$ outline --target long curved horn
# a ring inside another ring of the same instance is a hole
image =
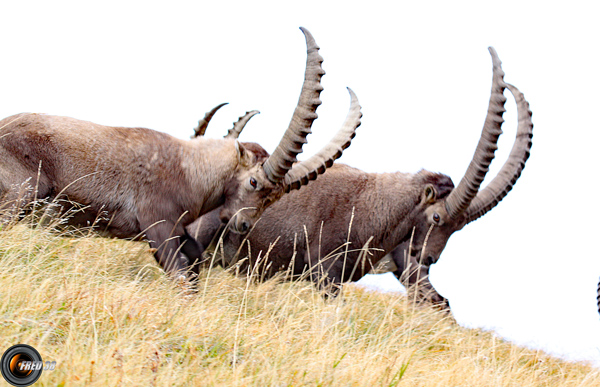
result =
[[[488,47],[493,61],[493,81],[487,116],[485,122],[480,139],[471,162],[464,176],[457,187],[450,194],[446,201],[446,209],[448,213],[452,218],[456,218],[466,210],[473,199],[476,195],[494,157],[494,153],[497,148],[497,141],[502,132],[501,127],[503,120],[502,116],[505,110],[504,105],[506,99],[503,94],[506,85],[503,80],[504,73],[501,67],[501,62],[492,46]]]
[[[198,125],[194,130],[194,135],[191,136],[191,138],[199,137],[200,136],[204,136],[205,133],[208,125],[210,121],[214,115],[219,109],[225,105],[229,104],[227,103],[222,103],[215,107],[211,110],[205,114],[204,118],[199,121]]]
[[[258,110],[254,110],[246,112],[244,116],[239,117],[238,121],[234,124],[233,128],[228,130],[228,133],[223,137],[226,138],[237,139],[247,123],[253,116],[260,113]]]
[[[524,95],[513,85],[507,84],[507,87],[513,95],[516,101],[518,113],[518,125],[515,142],[511,151],[506,161],[496,177],[482,190],[475,197],[466,211],[467,217],[467,223],[471,222],[482,216],[496,206],[510,191],[520,176],[522,171],[529,156],[532,143],[533,132],[532,113],[529,108],[529,104],[525,99]]]
[[[284,178],[286,193],[291,190],[300,188],[311,180],[316,179],[318,175],[324,173],[342,154],[343,150],[350,146],[352,140],[355,136],[355,131],[361,124],[360,119],[362,116],[361,107],[355,94],[349,87],[348,89],[351,99],[350,109],[342,127],[330,141],[330,142],[314,155],[308,159],[294,165]]]
[[[307,49],[307,58],[304,82],[298,103],[290,123],[279,144],[273,153],[264,163],[263,168],[268,179],[272,182],[276,184],[280,182],[296,161],[296,156],[302,151],[302,147],[306,140],[307,135],[311,133],[310,129],[313,121],[317,118],[316,109],[322,103],[319,99],[320,93],[323,89],[320,82],[322,77],[325,73],[321,66],[323,59],[318,53],[319,48],[309,31],[301,27],[306,39]]]

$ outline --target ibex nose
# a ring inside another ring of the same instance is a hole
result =
[[[243,221],[240,226],[240,227],[239,231],[243,233],[247,232],[249,230],[250,226],[249,222],[245,221]]]
[[[430,266],[435,263],[435,258],[433,256],[429,255],[425,261],[424,263],[426,266]]]
[[[227,224],[229,222],[230,218],[231,217],[227,215],[222,212],[219,214],[219,218],[220,220],[223,224]]]

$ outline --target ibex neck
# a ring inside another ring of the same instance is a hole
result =
[[[382,249],[389,251],[404,240],[410,238],[411,228],[414,223],[414,209],[420,201],[419,190],[412,182],[413,174],[401,173],[384,173],[382,174],[370,174],[370,188],[363,191],[363,199],[366,203],[362,207],[369,220],[368,224],[374,228],[362,230],[365,234],[376,235],[381,239],[373,241]]]
[[[196,210],[200,213],[206,213],[222,205],[224,201],[224,190],[227,182],[234,178],[235,172],[239,166],[234,140],[198,138],[188,142],[186,149],[185,156],[182,160],[182,169],[185,171],[189,186],[189,193],[192,197],[191,200],[203,204]]]

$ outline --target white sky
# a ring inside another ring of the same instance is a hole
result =
[[[65,115],[109,125],[150,127],[186,139],[205,112],[220,102],[230,102],[213,119],[208,135],[219,137],[247,110],[261,110],[246,128],[241,140],[256,141],[272,152],[288,124],[302,85],[306,48],[299,26],[309,28],[320,46],[325,68],[323,103],[305,151],[310,155],[328,140],[344,120],[349,103],[346,85],[354,89],[363,107],[363,123],[352,146],[345,153],[341,161],[370,172],[431,170],[446,173],[458,184],[472,156],[485,117],[491,82],[491,60],[486,47],[494,45],[502,61],[507,81],[516,85],[530,102],[535,127],[532,154],[519,182],[503,202],[486,216],[453,235],[439,263],[432,268],[432,282],[451,302],[453,313],[462,326],[491,328],[504,337],[572,359],[590,359],[600,364],[600,319],[596,310],[596,287],[600,273],[600,254],[593,247],[598,234],[596,200],[598,189],[596,151],[600,139],[597,115],[600,98],[598,39],[600,28],[593,2],[421,2],[370,1],[330,2],[319,1],[285,2],[167,2],[46,2],[3,2],[0,6],[0,117],[26,111]],[[490,178],[495,175],[512,146],[516,124],[516,108],[508,92],[506,123]]]

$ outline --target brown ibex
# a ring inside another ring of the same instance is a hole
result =
[[[279,271],[290,270],[295,276],[309,271],[312,280],[317,281],[324,275],[327,283],[337,285],[345,281],[356,281],[370,271],[385,254],[394,250],[400,268],[404,267],[405,257],[419,264],[431,265],[437,261],[450,236],[486,213],[498,204],[512,188],[521,173],[530,151],[532,134],[531,112],[523,96],[515,87],[504,83],[501,63],[494,50],[490,48],[493,61],[493,82],[488,112],[479,143],[468,169],[457,188],[448,176],[423,170],[415,174],[397,173],[367,173],[343,164],[336,164],[315,182],[299,191],[291,193],[265,211],[247,237],[231,232],[224,236],[221,258],[227,266],[236,263],[267,277]],[[516,98],[519,115],[519,123],[515,143],[508,159],[498,174],[487,187],[479,191],[479,187],[493,158],[501,128],[505,99],[503,92],[507,86]],[[211,240],[218,226],[215,214],[207,214],[188,227],[188,232],[204,247]]]
[[[382,258],[373,272],[382,273],[391,271],[407,289],[411,288],[417,290],[418,301],[427,300],[436,304],[444,304],[448,302],[432,286],[428,277],[429,266],[421,264],[412,256],[408,256],[409,242],[404,242],[398,246],[391,252]],[[205,249],[212,242],[216,242],[215,236],[219,236],[223,226],[218,215],[220,210],[216,209],[201,217],[201,221],[195,222],[187,228],[197,243],[199,257]],[[238,138],[245,126],[252,117],[260,112],[252,109],[240,117],[228,131],[224,138]],[[217,111],[227,103],[221,103],[208,112],[195,129],[192,138],[204,135],[210,121]],[[266,152],[256,156],[265,160],[270,156]],[[255,143],[242,143],[248,147]]]
[[[298,188],[325,171],[349,144],[360,121],[356,117],[342,137],[330,145],[328,153],[316,155],[306,162],[294,164],[315,119],[321,90],[322,59],[318,53],[319,48],[309,32],[301,27],[306,39],[307,55],[305,77],[299,101],[288,128],[274,153],[266,161],[256,155],[267,153],[258,145],[247,147],[233,139],[208,139],[180,140],[166,134],[143,128],[108,127],[71,118],[36,114],[19,114],[0,121],[0,200],[5,208],[24,206],[40,198],[55,200],[63,199],[86,206],[85,215],[69,221],[75,223],[82,219],[87,220],[97,218],[99,214],[106,213],[109,219],[100,226],[110,235],[122,238],[134,238],[145,234],[158,262],[171,275],[179,277],[189,263],[180,250],[182,240],[186,240],[185,227],[200,216],[220,206],[220,220],[228,221],[232,230],[240,234],[251,228],[267,206],[278,200],[287,191]],[[32,187],[25,192],[14,189],[27,184]],[[183,252],[192,247],[193,241],[185,241]]]

